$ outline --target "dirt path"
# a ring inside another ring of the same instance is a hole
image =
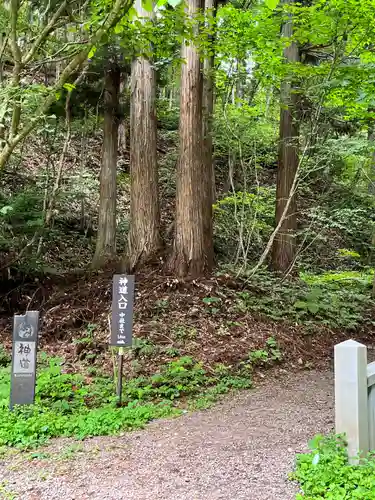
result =
[[[293,466],[295,452],[304,450],[307,440],[315,434],[331,430],[333,425],[332,377],[329,373],[305,372],[266,383],[254,391],[244,392],[228,399],[210,410],[187,415],[181,418],[153,423],[145,430],[114,438],[100,438],[87,441],[77,447],[71,440],[57,440],[45,450],[50,456],[33,459],[17,456],[0,463],[0,478],[7,481],[7,488],[17,499],[28,500],[200,500],[293,500],[296,491],[294,485],[288,483],[287,475]],[[0,498],[13,498],[4,494],[0,492]]]

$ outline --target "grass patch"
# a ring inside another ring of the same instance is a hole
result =
[[[125,381],[123,392],[123,406],[118,408],[113,379],[105,376],[86,377],[79,374],[63,373],[63,361],[58,358],[46,360],[45,356],[37,376],[36,397],[34,405],[15,408],[13,412],[9,411],[10,367],[0,368],[0,446],[26,448],[36,447],[51,438],[62,436],[82,439],[92,436],[111,435],[142,427],[151,420],[180,414],[184,408],[204,408],[216,401],[223,394],[233,389],[251,388],[251,373],[242,374],[240,367],[237,375],[221,368],[208,373],[201,364],[189,357],[178,358],[162,366],[155,375],[132,378]]]
[[[296,471],[289,476],[300,484],[301,492],[297,495],[296,500],[320,500],[324,499],[335,500],[347,500],[351,499],[366,500],[375,500],[375,458],[372,454],[359,465],[349,465],[344,438],[332,436],[326,437],[318,435],[310,442],[310,453],[297,455]]]

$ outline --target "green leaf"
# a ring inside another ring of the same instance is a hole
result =
[[[216,302],[221,302],[221,299],[217,297],[206,297],[202,299],[203,303],[207,304],[218,303]]]
[[[294,303],[294,307],[297,309],[306,309],[307,307],[307,303],[304,301],[299,300]]]
[[[128,16],[129,20],[133,20],[134,18],[138,17],[138,15],[136,9],[133,7],[131,7],[128,12]]]
[[[74,84],[66,83],[63,85],[63,89],[64,88],[70,92],[71,92],[76,88]]]
[[[265,4],[269,9],[274,10],[277,6],[279,2],[279,0],[265,0]]]
[[[312,465],[317,465],[319,463],[320,457],[319,453],[318,453],[316,454],[315,454],[313,459],[312,461]]]
[[[314,303],[307,303],[307,307],[309,311],[313,314],[316,314],[319,310],[320,308],[318,304]]]
[[[152,12],[153,10],[153,0],[142,0],[142,5],[145,10],[149,12]]]
[[[94,46],[93,46],[90,51],[88,55],[88,59],[92,59],[92,58],[95,54],[97,50],[98,49]]]
[[[0,213],[1,215],[5,215],[10,212],[13,211],[13,207],[9,205],[5,206],[4,206],[0,209]]]

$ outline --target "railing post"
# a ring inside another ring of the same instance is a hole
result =
[[[374,452],[375,448],[375,361],[367,365],[367,374],[368,396],[368,410],[369,432],[369,450]]]
[[[369,450],[368,415],[367,365],[367,350],[366,346],[353,340],[348,340],[335,346],[334,351],[335,381],[335,424],[336,434],[345,434],[348,444],[348,455],[350,463],[358,463],[357,454],[365,455]]]
[[[375,450],[375,385],[373,385],[369,387],[368,398],[368,410],[369,430],[369,450],[371,451]]]

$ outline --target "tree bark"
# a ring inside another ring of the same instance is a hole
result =
[[[370,194],[374,196],[375,194],[375,121],[371,118],[368,125],[368,140],[370,144],[371,154],[370,163],[369,178],[368,189]],[[375,250],[375,229],[372,236],[370,258],[369,257],[370,263],[373,258]],[[374,275],[372,289],[372,297],[375,298],[375,272]],[[375,111],[373,108],[369,108],[369,112],[374,113]]]
[[[207,190],[207,179],[211,174],[211,165],[208,167],[203,155],[203,141],[202,104],[203,78],[199,52],[192,42],[188,46],[185,42],[182,47],[182,60],[180,98],[180,150],[177,168],[176,195],[176,217],[174,245],[170,261],[170,268],[179,276],[198,277],[211,270],[213,263],[213,254],[211,189]],[[203,2],[199,0],[189,0],[187,4],[187,14],[191,19],[203,6]]]
[[[141,56],[133,60],[131,70],[130,138],[130,164],[131,184],[130,227],[128,241],[128,269],[133,270],[154,256],[161,247],[157,157],[157,125],[155,108],[156,88],[156,81],[155,72],[151,63],[146,57]],[[141,0],[136,0],[135,6],[139,16],[144,18],[151,17],[152,13],[143,9]]]
[[[116,258],[116,227],[117,167],[118,127],[119,123],[118,116],[120,77],[120,70],[117,63],[108,61],[105,72],[104,95],[104,112],[103,135],[102,162],[100,176],[100,195],[96,249],[92,264],[93,268],[101,268]]]
[[[214,63],[215,59],[214,50],[214,34],[211,33],[208,37],[208,44],[211,54],[207,55],[204,60],[203,98],[203,143],[204,157],[207,164],[207,193],[211,188],[211,197],[210,204],[214,203],[216,199],[216,192],[215,175],[213,157],[213,122],[214,100],[214,88],[215,84],[214,77]],[[205,0],[205,8],[209,23],[216,18],[217,0]],[[211,24],[211,30],[216,29]],[[207,233],[210,234],[210,228]],[[210,221],[213,221],[211,216]]]
[[[296,196],[292,188],[298,167],[299,158],[298,154],[299,144],[299,127],[297,111],[298,98],[290,78],[286,77],[281,84],[280,95],[280,119],[279,148],[276,195],[276,227],[280,221],[289,197],[291,201],[285,217],[275,238],[272,251],[272,266],[275,271],[286,272],[293,265],[296,255],[297,204]],[[291,42],[284,50],[285,63],[299,62],[299,50],[296,42]],[[282,36],[289,38],[294,34],[292,20],[290,17],[282,26]],[[290,3],[294,0],[285,0],[285,3]]]
[[[369,193],[375,195],[375,120],[371,119],[368,125],[368,142],[370,143],[371,153],[370,165],[369,178]],[[369,111],[375,114],[375,109],[371,108],[370,107]]]

